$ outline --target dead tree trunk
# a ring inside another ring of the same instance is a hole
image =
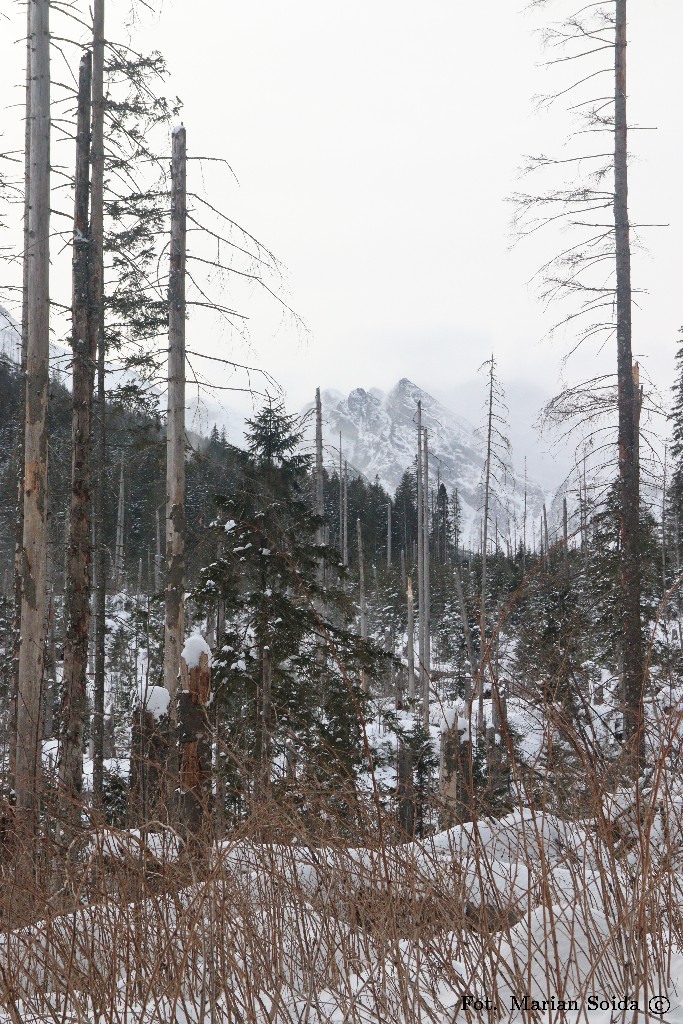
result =
[[[621,491],[621,586],[623,607],[622,656],[624,671],[624,732],[627,754],[634,774],[638,773],[644,753],[643,718],[644,667],[641,621],[641,579],[639,537],[639,488],[636,435],[636,397],[632,369],[631,264],[628,204],[627,127],[627,37],[627,0],[616,0],[615,73],[614,221],[615,225],[617,327],[617,365],[619,421],[618,430],[619,464]]]
[[[18,810],[30,827],[35,827],[38,807],[38,783],[40,767],[39,730],[46,616],[47,468],[47,414],[49,379],[49,237],[50,215],[50,101],[49,0],[31,0],[31,102],[29,208],[28,342],[27,347],[24,489],[24,518],[22,556],[21,644],[19,657],[15,786]]]
[[[477,725],[479,738],[483,739],[484,716],[484,692],[486,637],[486,610],[488,528],[490,487],[492,444],[493,412],[494,364],[492,355],[489,379],[489,400],[487,424],[487,449],[485,473],[483,520],[482,529],[482,560],[480,606],[480,639],[478,705]]]
[[[425,730],[429,730],[429,706],[431,675],[431,628],[430,605],[431,601],[430,588],[430,562],[429,529],[430,521],[429,498],[429,472],[428,439],[426,428],[424,434],[424,477],[423,486],[424,502],[423,525],[424,534],[423,541],[423,576],[424,610],[423,622],[424,626],[424,673],[422,697],[423,701],[423,726]]]
[[[365,585],[364,562],[362,539],[362,531],[360,519],[357,519],[357,538],[359,577],[360,605],[360,634],[363,639],[367,638],[367,610]],[[365,670],[362,671],[362,687],[364,692],[368,693],[368,680]]]
[[[387,505],[387,568],[390,569],[392,565],[392,539],[391,534],[392,528],[392,524],[391,501]]]
[[[418,586],[418,649],[419,671],[419,691],[421,696],[424,692],[425,678],[424,672],[425,658],[424,599],[424,534],[423,523],[424,513],[423,480],[422,429],[422,412],[421,401],[418,401],[417,416],[418,443],[417,450],[417,560]]]
[[[345,461],[344,470],[343,493],[343,562],[344,566],[348,566],[349,562],[348,541],[348,465]]]
[[[72,279],[72,349],[73,353],[72,388],[72,477],[66,588],[66,617],[62,711],[62,734],[59,775],[63,820],[79,821],[82,784],[83,738],[87,705],[86,691],[90,614],[90,573],[91,551],[90,506],[90,470],[91,422],[93,391],[93,365],[90,355],[89,319],[90,307],[90,264],[91,246],[89,231],[90,134],[92,55],[89,51],[82,57],[79,70]]]
[[[267,800],[270,790],[272,763],[272,664],[270,648],[266,646],[262,652],[262,672],[258,716],[258,733],[255,795],[256,801]]]
[[[122,454],[121,459],[119,483],[119,490],[117,512],[116,533],[114,563],[114,583],[115,591],[118,592],[123,586],[124,552],[125,499],[124,459]]]
[[[210,651],[203,639],[196,634],[188,639],[179,659],[180,671],[180,686],[177,696],[177,712],[179,755],[179,790],[180,796],[179,819],[189,834],[196,837],[209,832],[210,824],[212,736],[208,712],[211,694]]]
[[[322,409],[321,403],[320,388],[317,387],[315,399],[316,419],[316,451],[315,474],[315,502],[316,514],[322,518],[324,514],[323,465]],[[321,545],[324,541],[323,525],[319,524],[316,537],[317,543]]]
[[[164,684],[171,696],[171,708],[173,713],[184,630],[185,467],[185,319],[186,313],[185,290],[186,238],[186,130],[182,126],[175,129],[173,134],[170,273],[169,280],[169,344],[168,377],[166,527],[166,565],[164,667]]]
[[[339,551],[343,564],[344,558],[343,529],[343,494],[342,471],[342,435],[340,430],[339,437]]]
[[[408,697],[410,701],[414,701],[415,697],[415,675],[414,652],[414,602],[412,586],[412,578],[408,577],[407,584],[407,651],[408,673]]]
[[[17,503],[15,525],[14,594],[14,654],[10,702],[10,779],[14,779],[15,771],[18,679],[21,626],[22,582],[22,557],[24,514],[24,481],[25,431],[19,430],[17,458]],[[29,250],[30,243],[29,226],[30,137],[31,129],[31,4],[27,2],[26,39],[26,65],[25,98],[23,240],[21,349],[19,407],[23,410],[26,404],[26,379],[28,332],[28,306]]]
[[[95,423],[97,456],[93,481],[93,514],[95,530],[94,557],[97,585],[94,591],[93,614],[95,622],[93,716],[93,788],[95,804],[101,804],[103,791],[105,687],[106,571],[106,552],[104,534],[106,436],[105,432],[104,291],[104,258],[103,254],[104,208],[104,0],[93,0],[93,59],[91,161],[91,210],[90,225],[91,247],[90,274],[90,357],[93,364],[97,363],[97,408],[99,423]]]

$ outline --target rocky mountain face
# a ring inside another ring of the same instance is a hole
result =
[[[338,461],[339,435],[341,431],[343,455],[352,468],[370,480],[377,478],[392,495],[406,469],[414,465],[417,441],[416,432],[417,402],[422,401],[423,424],[428,430],[430,457],[430,486],[436,487],[437,479],[444,483],[450,494],[457,488],[462,505],[464,540],[476,543],[480,531],[485,459],[483,440],[469,421],[459,416],[409,380],[403,377],[388,393],[375,389],[356,388],[347,397],[330,390],[322,392],[324,434],[328,449],[326,460],[331,469]],[[494,529],[496,518],[501,539],[521,537],[524,513],[525,480],[513,471],[494,486],[491,516]],[[532,520],[540,516],[545,496],[541,486],[532,480],[526,480],[528,534]]]
[[[0,359],[19,366],[21,362],[21,334],[20,327],[8,311],[2,306],[0,306]]]

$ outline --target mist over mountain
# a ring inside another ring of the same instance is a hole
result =
[[[450,494],[457,489],[462,506],[464,538],[474,544],[479,533],[483,500],[482,489],[485,454],[482,439],[473,423],[456,413],[407,378],[402,378],[388,393],[376,388],[356,388],[346,396],[335,390],[324,390],[322,394],[324,440],[326,445],[326,463],[331,470],[339,464],[339,436],[341,432],[343,457],[351,467],[371,481],[377,479],[392,495],[405,471],[414,465],[417,440],[416,418],[418,401],[422,401],[423,423],[429,433],[430,465],[430,486],[443,482]],[[505,479],[495,486],[492,504],[492,522],[497,522],[501,538],[520,536],[523,528],[525,487],[523,471],[521,475],[512,468]],[[541,514],[543,503],[549,490],[527,475],[527,521]]]

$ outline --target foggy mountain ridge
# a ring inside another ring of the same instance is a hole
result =
[[[392,496],[404,473],[414,462],[417,442],[416,431],[417,402],[422,401],[423,424],[428,430],[430,458],[430,487],[442,481],[451,495],[456,488],[462,505],[463,533],[466,542],[475,543],[480,531],[485,454],[482,438],[473,424],[447,407],[407,378],[403,378],[388,392],[358,387],[345,396],[331,389],[321,391],[326,466],[331,471],[339,467],[339,435],[341,431],[343,457],[353,469],[371,481],[377,479]],[[524,512],[524,477],[512,468],[506,483],[492,499],[491,521],[494,526],[497,518],[500,535],[522,536]],[[553,491],[528,477],[526,486],[528,535],[530,540],[531,521],[541,515],[544,501],[550,506]],[[308,426],[308,437],[312,436],[314,426],[311,419]],[[310,402],[303,411],[313,408]]]

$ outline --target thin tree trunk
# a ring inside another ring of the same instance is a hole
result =
[[[14,655],[10,704],[10,779],[15,778],[18,679],[21,629],[22,581],[22,558],[24,515],[24,484],[25,430],[18,429],[17,460],[17,503],[15,525],[14,598]],[[26,41],[25,120],[23,239],[21,348],[19,409],[25,410],[28,333],[28,297],[30,236],[29,231],[29,203],[31,116],[31,4],[27,2]]]
[[[119,484],[119,491],[117,511],[114,574],[114,587],[117,592],[123,588],[124,554],[125,503],[124,459],[122,454],[121,458]]]
[[[392,539],[391,535],[392,525],[391,502],[387,503],[387,568],[390,569],[392,565]]]
[[[632,368],[631,265],[628,200],[627,133],[627,1],[616,0],[615,19],[615,109],[614,208],[616,264],[617,343],[617,361],[619,424],[618,430],[621,495],[621,584],[623,607],[622,653],[623,657],[625,706],[624,729],[627,753],[633,773],[638,774],[644,753],[643,716],[644,668],[641,620],[641,580],[639,538],[639,488],[636,439],[636,399]]]
[[[414,602],[412,586],[412,578],[408,576],[407,585],[407,650],[408,672],[408,697],[411,702],[415,699],[415,676],[414,653]]]
[[[210,650],[201,637],[193,636],[188,641],[179,656],[180,680],[177,715],[179,751],[179,770],[180,820],[189,834],[196,837],[209,831],[210,823],[212,738],[208,710],[211,700]]]
[[[270,648],[265,646],[262,653],[262,676],[260,692],[260,705],[258,709],[259,723],[258,762],[256,766],[257,777],[256,796],[257,800],[267,800],[270,790],[272,762],[272,661]]]
[[[343,495],[343,564],[348,567],[349,561],[348,536],[348,465],[345,461],[344,468]]]
[[[19,659],[15,788],[18,812],[34,830],[37,824],[38,786],[40,767],[40,712],[46,618],[47,474],[47,415],[49,380],[49,238],[50,216],[50,99],[49,0],[31,0],[31,105],[29,200],[29,233],[28,324],[24,479],[24,521],[22,555],[22,577],[21,642]]]
[[[171,720],[175,720],[175,698],[184,631],[184,598],[185,576],[184,555],[185,533],[185,319],[186,313],[185,290],[186,236],[186,130],[180,125],[173,132],[170,271],[168,297],[169,305],[168,415],[167,422],[166,558],[167,570],[165,600],[164,684],[171,696]]]
[[[95,805],[101,805],[103,793],[105,682],[106,580],[106,553],[104,532],[106,435],[105,430],[104,329],[104,269],[103,265],[104,203],[104,36],[105,0],[93,0],[93,59],[91,161],[91,213],[90,224],[91,246],[90,277],[90,357],[93,364],[97,363],[97,408],[99,421],[96,425],[96,465],[93,480],[93,511],[95,531],[94,550],[94,565],[97,584],[94,590],[93,611],[95,635],[92,732],[93,736],[93,792]]]
[[[424,531],[423,526],[424,512],[423,479],[422,428],[422,410],[421,401],[418,401],[417,416],[418,445],[417,452],[417,561],[418,587],[418,649],[419,671],[419,691],[422,696],[424,691],[425,679],[424,673],[425,657],[424,641],[425,637],[424,620]]]
[[[423,702],[423,726],[425,730],[429,730],[429,706],[431,675],[431,649],[430,586],[430,566],[429,527],[430,523],[429,508],[429,475],[428,436],[426,428],[424,434],[424,476],[423,485],[424,503],[423,528],[424,532],[423,547],[424,637],[424,675],[422,696]]]
[[[155,594],[161,594],[162,563],[161,546],[160,511],[156,508],[155,519],[156,534],[155,541],[154,583]]]
[[[344,563],[344,550],[343,527],[343,485],[342,462],[342,435],[340,430],[339,437],[339,549],[342,561]]]
[[[317,388],[315,398],[316,420],[316,438],[315,491],[316,499],[315,506],[317,515],[322,518],[324,514],[323,443],[322,430],[322,412],[320,388]],[[323,525],[321,524],[317,527],[316,542],[321,545],[324,541],[324,534]]]
[[[364,563],[361,521],[357,518],[357,535],[360,601],[360,634],[363,639],[367,638],[367,611],[365,585]],[[368,693],[368,680],[364,669],[362,675],[362,687],[364,692]]]
[[[89,333],[91,244],[89,234],[90,136],[92,55],[89,51],[81,59],[79,72],[73,252],[72,344],[73,356],[72,385],[72,478],[65,608],[66,617],[62,708],[62,737],[59,775],[63,820],[79,821],[82,785],[83,739],[87,706],[86,690],[89,636],[91,536],[90,523],[90,459],[93,380]]]
[[[489,512],[490,480],[492,440],[494,364],[492,355],[490,371],[488,416],[487,429],[487,450],[485,476],[484,503],[482,530],[482,561],[480,607],[480,652],[478,706],[478,717],[477,721],[479,737],[483,739],[484,713],[484,691],[486,636],[486,604],[487,570],[488,524]]]

